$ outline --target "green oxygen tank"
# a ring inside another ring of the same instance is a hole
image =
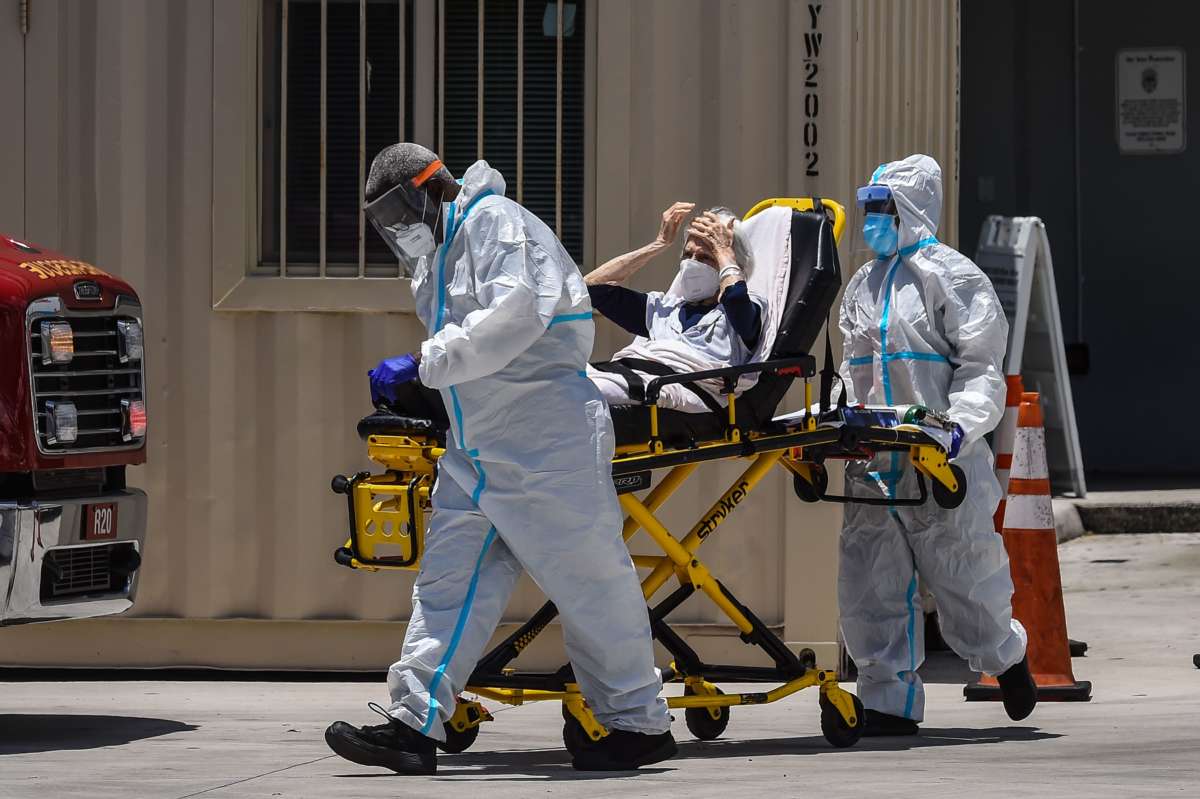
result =
[[[908,407],[903,416],[903,423],[921,425],[949,430],[952,426],[952,422],[948,415],[921,405],[913,405]]]

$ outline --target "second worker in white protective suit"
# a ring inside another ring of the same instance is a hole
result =
[[[594,714],[611,733],[574,757],[576,769],[629,769],[666,759],[677,751],[653,658],[648,612],[633,563],[621,536],[622,518],[611,477],[614,436],[607,406],[584,370],[593,345],[594,326],[587,288],[575,264],[551,230],[533,214],[505,196],[505,179],[482,160],[467,168],[459,187],[434,153],[416,144],[402,143],[385,149],[373,161],[366,191],[368,218],[401,260],[411,268],[416,310],[429,335],[417,353],[383,361],[372,373],[372,393],[390,399],[396,387],[419,376],[424,386],[440,390],[449,413],[450,435],[432,496],[433,511],[412,599],[413,609],[400,660],[389,669],[387,723],[360,728],[338,721],[325,732],[331,749],[354,762],[420,775],[435,772],[434,744],[499,621],[523,569],[558,607],[574,675]]]
[[[918,575],[933,590],[944,640],[977,671],[998,676],[1007,712],[1015,720],[1028,716],[1037,700],[1025,658],[1026,633],[1010,609],[1013,585],[1002,539],[994,530],[993,514],[1002,496],[985,436],[1002,418],[1005,394],[1003,367],[1009,325],[989,279],[972,261],[935,238],[942,200],[941,170],[932,157],[917,155],[881,165],[858,195],[865,217],[862,237],[878,258],[862,266],[848,283],[839,315],[845,354],[841,369],[850,403],[885,405],[919,404],[946,413],[957,426],[950,458],[966,473],[967,495],[958,509],[944,510],[930,500],[915,508],[847,504],[840,544],[839,600],[844,641],[858,668],[858,692],[867,710],[865,735],[915,734],[924,712],[924,692],[917,670],[924,658],[923,618],[917,594]],[[857,497],[898,499],[918,496],[916,472],[901,453],[882,453],[871,462],[848,465],[846,494]]]

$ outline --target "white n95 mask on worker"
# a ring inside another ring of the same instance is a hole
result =
[[[710,298],[716,294],[720,284],[719,277],[715,268],[695,259],[690,258],[680,261],[679,275],[676,285],[683,299],[689,302],[693,302]]]
[[[432,232],[426,224],[420,223],[411,225],[397,225],[387,229],[388,234],[383,238],[389,247],[396,256],[403,261],[410,271],[415,269],[421,257],[429,255],[435,251],[437,246]]]

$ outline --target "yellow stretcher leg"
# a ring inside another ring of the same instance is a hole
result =
[[[941,484],[950,492],[955,493],[960,489],[957,478],[950,466],[945,452],[936,446],[917,445],[910,448],[910,459],[916,468]]]
[[[577,683],[565,683],[567,691],[563,700],[564,707],[579,723],[588,737],[595,742],[609,735],[607,729],[598,722],[580,692]]]

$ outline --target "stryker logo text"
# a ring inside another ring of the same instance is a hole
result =
[[[703,519],[699,527],[698,534],[699,538],[703,540],[727,517],[748,494],[749,486],[748,482],[743,481],[726,493],[719,502],[713,512]]]

